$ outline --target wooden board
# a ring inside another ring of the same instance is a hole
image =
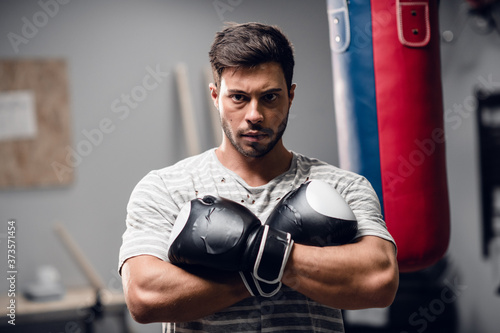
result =
[[[14,298],[9,298],[7,294],[0,295],[0,306],[3,310],[2,320],[0,322],[0,331],[9,326],[8,321],[12,319],[8,316],[4,315],[11,310],[7,310],[13,299],[15,299],[15,319],[16,326],[31,324],[37,324],[41,325],[43,322],[58,321],[63,321],[70,322],[78,319],[89,320],[94,319],[89,317],[91,308],[96,304],[96,295],[95,290],[91,287],[79,287],[75,288],[68,288],[62,298],[54,300],[37,302],[28,300],[20,293]],[[108,316],[113,315],[125,316],[127,309],[123,293],[106,289],[102,291],[101,298],[103,313]]]
[[[25,59],[21,60],[9,59],[0,60],[0,93],[19,91],[27,91],[33,95],[36,118],[36,135],[28,138],[1,138],[0,143],[0,188],[18,188],[67,185],[73,181],[74,175],[74,166],[69,156],[71,144],[70,117],[67,69],[65,61],[60,59]]]

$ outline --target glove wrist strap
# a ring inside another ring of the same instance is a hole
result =
[[[293,245],[293,241],[290,234],[282,231],[270,228],[269,225],[263,225],[264,229],[259,249],[253,271],[253,276],[258,280],[272,284],[280,282]]]
[[[252,273],[248,272],[244,272],[240,271],[239,273],[247,289],[252,296],[256,296],[271,297],[278,293],[282,285],[281,281],[276,284],[268,284],[260,281],[255,278]]]

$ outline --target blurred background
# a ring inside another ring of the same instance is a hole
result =
[[[59,82],[39,78],[39,87],[58,87],[64,130],[67,135],[57,142],[63,152],[58,164],[51,164],[54,181],[44,184],[4,185],[0,190],[0,297],[7,297],[12,282],[8,279],[7,258],[9,222],[15,220],[16,261],[15,288],[18,297],[30,291],[36,296],[37,282],[51,281],[66,291],[91,286],[90,282],[54,228],[59,223],[92,265],[109,294],[119,293],[122,289],[117,267],[128,198],[134,186],[148,171],[169,165],[189,155],[182,125],[181,104],[174,68],[183,62],[188,70],[189,91],[196,120],[195,129],[203,150],[219,145],[213,135],[205,74],[208,64],[208,50],[215,33],[228,21],[242,22],[257,21],[280,26],[294,44],[296,55],[296,94],[284,140],[286,148],[338,165],[329,28],[325,1],[273,0],[191,0],[104,1],[50,0],[31,1],[3,0],[0,4],[0,61],[57,60],[54,71],[61,74]],[[497,332],[500,325],[499,262],[499,246],[485,257],[482,218],[480,155],[476,115],[476,92],[478,88],[489,93],[500,92],[500,24],[497,6],[487,13],[471,12],[472,4],[463,0],[449,0],[440,2],[441,55],[451,216],[451,239],[445,262],[423,274],[432,281],[439,279],[442,283],[432,298],[414,302],[400,321],[407,324],[406,332],[430,332],[434,323],[446,318],[454,321],[448,327],[449,331],[491,333]],[[92,323],[96,332],[123,332],[120,300],[115,301],[117,320],[106,318],[90,320],[86,311],[96,303],[91,292],[76,296],[76,310],[70,310]],[[346,314],[346,331],[383,331],[389,317],[386,310]],[[71,313],[57,318],[59,326],[45,328],[39,323],[30,332],[83,332],[84,328]],[[135,323],[125,314],[126,323],[134,332],[160,332],[160,324],[140,325]],[[7,311],[3,306],[0,331],[9,330]],[[5,148],[0,158],[0,165],[9,165],[11,156]],[[17,308],[17,325],[22,323],[21,309]],[[488,247],[498,244],[498,238],[493,237]],[[42,303],[41,308],[50,308],[49,303]],[[39,159],[50,158],[43,152]],[[413,290],[410,282],[405,290]]]

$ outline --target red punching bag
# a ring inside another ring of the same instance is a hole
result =
[[[432,265],[442,257],[448,248],[450,228],[445,153],[445,142],[440,61],[440,43],[437,0],[350,0],[328,0],[328,8],[332,49],[335,108],[339,138],[340,166],[368,177],[379,196],[388,230],[394,238],[398,247],[398,261],[401,272],[415,271]]]

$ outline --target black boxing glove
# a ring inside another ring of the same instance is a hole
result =
[[[357,231],[357,221],[349,206],[336,190],[328,183],[318,180],[313,180],[302,184],[299,188],[288,193],[276,206],[266,221],[266,225],[270,225],[272,228],[288,232],[296,243],[318,246],[338,245],[347,243],[353,239]],[[253,294],[268,297],[275,295],[281,289],[281,283],[268,284],[257,279],[250,273],[241,273],[246,286]]]
[[[237,203],[227,199],[211,196],[206,196],[202,199],[192,200],[183,207],[173,227],[168,257],[171,263],[178,265],[200,265],[217,269],[235,271],[252,272],[255,278],[266,283],[279,283],[293,244],[290,234],[272,228],[268,225],[262,225],[259,219],[247,208]]]
[[[294,241],[301,244],[317,246],[325,246],[346,244],[352,240],[357,232],[357,221],[352,211],[346,202],[334,188],[329,184],[320,180],[310,180],[301,185],[301,186],[285,195],[274,209],[266,221],[266,225],[268,225],[272,228],[284,231],[291,234]]]

